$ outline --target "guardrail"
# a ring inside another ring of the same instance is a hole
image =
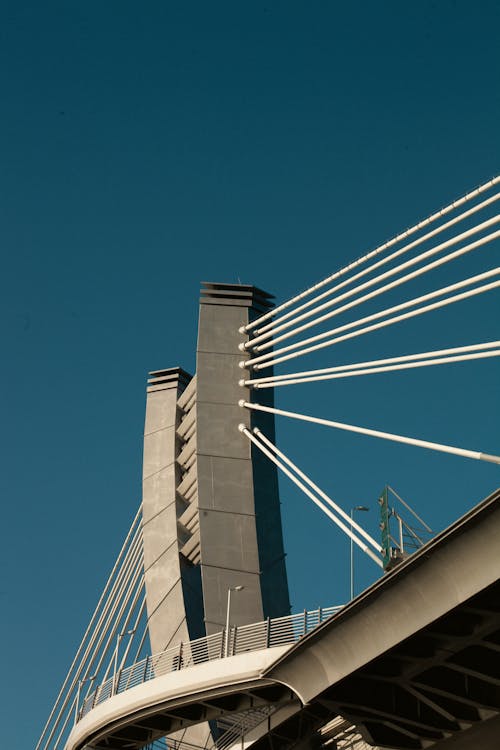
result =
[[[181,643],[119,670],[85,698],[80,706],[77,699],[76,723],[91,710],[117,694],[162,675],[199,664],[246,652],[253,651],[295,643],[321,623],[342,609],[342,605],[313,610],[242,626],[231,627],[226,649],[225,630],[196,640]]]

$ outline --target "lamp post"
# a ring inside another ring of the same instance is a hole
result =
[[[85,677],[81,680],[78,680],[78,688],[76,693],[75,712],[75,724],[77,724],[80,719],[80,707],[79,705],[80,701],[80,697],[82,690],[82,686],[87,682],[93,682],[97,676],[97,672],[96,674],[90,675],[90,677]],[[86,699],[83,700],[82,711],[85,704]]]
[[[226,620],[225,643],[225,656],[227,657],[229,654],[229,640],[230,618],[231,592],[236,591],[240,591],[244,589],[244,586],[240,585],[228,588],[227,595],[227,607]]]
[[[118,655],[119,651],[120,643],[123,638],[128,635],[132,635],[135,633],[135,629],[128,630],[118,633],[113,662],[114,662],[113,673],[113,694],[117,693],[117,681],[116,681],[118,665]]]
[[[81,691],[83,685],[87,682],[93,682],[96,677],[96,673],[94,675],[78,680],[78,685],[75,706],[75,715],[74,722],[75,726],[79,719],[79,715],[80,711],[79,707]]]
[[[353,539],[351,535],[350,542],[350,600],[354,599],[354,552]],[[351,508],[350,514],[351,522],[351,534],[353,530],[353,521],[354,513],[357,511],[369,512],[368,506],[358,505]]]

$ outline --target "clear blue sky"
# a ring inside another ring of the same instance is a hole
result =
[[[3,532],[0,636],[3,647],[2,743],[9,748],[32,747],[139,499],[146,371],[176,365],[193,371],[199,282],[203,280],[254,283],[284,299],[494,175],[499,170],[499,3],[452,0],[410,2],[168,2],[3,0],[0,4],[0,153],[1,327],[3,362],[1,371]],[[278,394],[280,406],[495,453],[498,447],[498,367],[491,362],[308,387]],[[387,480],[439,531],[498,485],[497,467],[279,422],[279,443],[347,509],[358,503],[372,505],[365,522],[377,534],[375,501]],[[348,594],[348,542],[284,482],[282,500],[293,608],[341,603]],[[338,362],[493,339],[499,308],[495,295],[394,332],[341,350]],[[369,583],[377,573],[371,563],[356,558],[359,586]],[[492,250],[473,269],[494,266]]]

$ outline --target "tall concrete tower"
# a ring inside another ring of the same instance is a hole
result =
[[[249,389],[238,384],[244,374],[239,364],[244,357],[238,347],[244,338],[238,329],[273,306],[270,295],[252,286],[203,282],[200,303],[196,374],[192,377],[179,367],[151,372],[148,380],[144,445],[143,492],[144,545],[147,601],[152,653],[158,652],[181,641],[220,631],[225,623],[228,590],[237,586],[244,587],[231,602],[231,625],[240,625],[287,614],[290,610],[284,555],[276,468],[259,453],[254,453],[250,443],[238,430],[238,424],[257,425],[274,442],[274,416],[239,408],[238,399],[251,400]],[[272,388],[262,392],[272,405]]]

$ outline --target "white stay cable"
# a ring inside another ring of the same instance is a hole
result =
[[[485,349],[491,349],[496,347],[500,347],[500,341],[495,341],[431,351],[395,357],[342,365],[326,368],[316,369],[285,374],[245,380],[243,379],[239,381],[239,386],[245,386],[256,387],[260,384],[267,383],[272,383],[293,378],[298,379],[313,376],[360,369],[382,365],[388,365],[403,362],[464,353]]]
[[[140,563],[134,573],[126,592],[126,596],[121,603],[117,614],[107,635],[107,639],[100,656],[94,671],[98,673],[102,666],[104,661],[109,653],[113,650],[114,640],[117,636],[119,631],[119,624],[123,616],[125,610],[129,602],[131,594],[135,589],[139,578],[142,574]],[[103,679],[105,682],[109,670],[106,670],[106,673]],[[139,559],[142,563],[142,553]]]
[[[436,260],[394,280],[334,310],[278,336],[267,343],[255,346],[261,337],[246,343],[242,348],[251,348],[255,351],[262,351],[271,347],[282,341],[298,334],[366,301],[371,299],[451,261],[500,237],[500,230],[483,237]],[[459,235],[400,265],[374,278],[369,280],[322,305],[315,310],[309,311],[287,325],[292,325],[297,322],[335,304],[401,271],[459,241],[500,221],[500,214],[480,225]]]
[[[56,750],[59,741],[68,723],[69,718],[72,714],[72,707],[75,703],[76,697],[70,702],[83,671],[87,660],[89,651],[93,643],[99,632],[97,629],[93,634],[93,637],[77,670],[70,685],[66,691],[65,697],[58,714],[54,721],[51,731],[47,739],[44,747],[47,748],[60,724],[64,720],[62,728],[60,732],[56,743],[52,750]],[[88,674],[96,655],[96,650],[98,651],[100,645],[99,642],[91,657],[90,665],[87,665],[86,674]],[[122,569],[117,580],[123,579]],[[125,566],[127,555],[123,561],[122,565]],[[89,685],[89,691],[91,690],[92,680]],[[106,614],[106,609],[104,609],[102,614]],[[141,526],[137,529],[140,533]],[[129,554],[130,548],[127,554]]]
[[[69,707],[64,721],[57,738],[53,746],[53,750],[57,750],[59,744],[68,724],[74,715],[74,711],[76,707],[76,702],[78,698],[77,694],[75,694],[71,703]]]
[[[112,582],[120,565],[122,570],[129,553],[132,534],[137,535],[138,529],[134,531],[142,512],[142,504],[138,510],[125,539],[93,614],[62,685],[35,749],[39,750],[60,703],[66,690],[66,697],[56,719],[56,723],[47,739],[44,747],[46,748],[53,737],[62,713],[67,706],[68,696],[72,691],[81,673],[89,652],[89,646],[86,641],[90,633],[94,634],[99,628],[104,614],[98,615],[99,611],[107,596],[106,606],[116,589],[116,580]],[[84,648],[85,652],[80,663],[76,676],[72,677],[73,671]],[[71,678],[72,682],[69,688],[67,685]],[[98,617],[98,621],[94,630],[95,621]],[[103,612],[107,609],[105,605]]]
[[[87,680],[111,626],[112,619],[115,615],[116,611],[123,596],[127,590],[133,573],[136,569],[138,561],[142,553],[142,527],[139,527],[136,533],[136,537],[129,550],[129,556],[126,565],[124,564],[116,591],[114,595],[108,602],[108,606],[105,613],[105,618],[99,629],[96,630],[89,645],[89,652],[92,648],[84,674],[84,679]],[[87,690],[87,694],[92,690],[92,683],[91,681]],[[96,675],[98,670],[93,670]]]
[[[387,485],[387,488],[402,504],[417,520],[424,528],[428,532],[432,534],[433,532],[432,530],[426,523],[414,510],[406,501],[401,498],[399,494],[389,485]]]
[[[45,746],[47,748],[62,719],[82,674],[85,673],[84,679],[88,679],[89,672],[95,659],[104,635],[102,633],[102,622],[112,607],[117,597],[121,597],[120,593],[124,584],[123,582],[127,580],[128,573],[134,553],[133,551],[137,544],[137,540],[141,541],[141,526],[139,525],[136,530],[126,554],[112,590],[104,608],[96,628],[88,644],[84,655],[73,677],[71,684],[66,692],[65,699],[60,709]],[[90,692],[92,684],[90,680],[88,691]],[[89,657],[91,662],[85,666]],[[94,647],[94,651],[90,655],[90,651]],[[67,725],[67,716],[64,724]],[[97,646],[94,645],[97,640]]]
[[[360,534],[361,534],[376,551],[380,554],[380,546],[371,536],[368,532],[367,532],[325,493],[306,475],[281,451],[262,433],[260,429],[255,427],[252,433],[259,438],[262,442],[286,464],[304,481],[308,484],[310,488],[320,496],[329,505]]]
[[[239,424],[240,431],[255,445],[279,468],[335,523],[356,544],[379,566],[384,567],[380,557],[376,554],[339,519],[332,512],[324,503],[320,500],[298,479],[286,467],[272,452],[268,450],[260,440],[253,434],[248,429],[244,424]]]
[[[384,251],[398,242],[405,239],[416,232],[432,223],[467,202],[471,200],[500,182],[500,176],[496,176],[484,184],[457,200],[410,228],[353,262],[299,294],[278,306],[272,310],[257,318],[244,327],[246,332],[250,330],[294,304],[339,277]]]
[[[241,368],[251,365],[256,369],[261,369],[338,343],[394,324],[399,322],[469,298],[496,288],[500,285],[499,281],[495,281],[423,306],[411,311],[356,330],[321,343],[310,346],[283,356],[279,356],[274,359],[268,360],[269,354],[239,363]],[[500,266],[484,273],[464,280],[422,296],[351,323],[326,332],[329,336],[333,333],[348,329],[367,321],[376,319],[395,311],[400,310],[451,291],[456,290],[475,282],[500,274]],[[296,349],[297,345],[290,345],[274,352],[274,356]],[[319,337],[311,337],[311,339],[298,343],[303,344],[313,340],[317,341]]]
[[[142,534],[136,542],[126,570],[124,572],[121,583],[116,595],[113,600],[107,614],[107,619],[102,628],[87,665],[84,675],[84,681],[88,681],[88,686],[85,695],[85,700],[92,691],[95,680],[89,678],[91,671],[97,676],[103,662],[108,645],[106,644],[103,651],[103,644],[108,636],[113,624],[113,619],[124,595],[128,590],[135,571],[139,570],[136,565],[140,564],[142,552]],[[142,526],[138,529],[142,533]],[[96,661],[98,664],[92,669]],[[101,658],[99,662],[99,654],[101,654]]]
[[[53,750],[57,750],[59,743],[66,728],[72,715],[71,707],[68,712],[63,725],[56,741],[54,745]],[[127,619],[123,627],[124,628],[128,627],[128,622],[131,616],[137,600],[143,588],[140,586],[134,601],[131,606]],[[76,699],[77,701],[78,693],[73,700],[72,706],[74,706]],[[106,680],[107,676],[107,672],[103,679],[103,683]]]
[[[140,597],[144,592],[144,575],[141,575],[139,579],[135,581],[134,585],[131,589],[128,599],[128,610],[120,627],[117,627],[117,641],[111,650],[111,659],[104,675],[101,681],[101,685],[106,681],[116,653],[121,639],[126,635],[130,635],[119,669],[122,669],[125,660],[128,654],[135,632],[135,622],[133,628],[129,630],[128,629],[138,601]],[[138,619],[142,614],[142,606],[145,604],[144,599],[139,611]],[[130,602],[133,588],[135,588],[135,594]]]
[[[500,356],[500,349],[490,350],[491,351],[480,352],[455,356],[431,359],[378,367],[344,371],[339,373],[299,378],[294,378],[254,385],[254,388],[261,389],[305,383],[359,376],[426,367],[473,360],[496,357]]]
[[[348,285],[374,271],[378,268],[384,265],[454,225],[500,199],[500,192],[496,194],[469,209],[458,216],[430,231],[413,241],[338,284],[276,319],[271,321],[266,325],[261,328],[255,330],[254,333],[260,338],[265,332],[270,331],[269,336],[273,335],[279,330],[285,328],[282,324],[284,321],[296,316],[300,312],[316,304],[322,300]],[[253,338],[251,344],[255,343],[258,338]],[[241,334],[246,331],[240,330]]]
[[[117,619],[115,632],[117,639],[116,643],[111,642],[112,648],[110,649],[111,653],[111,659],[101,681],[101,685],[106,681],[113,663],[115,655],[119,646],[119,643],[122,637],[134,634],[127,632],[138,600],[141,595],[144,591],[144,576],[142,573],[139,578],[135,578],[133,584],[130,589],[128,598],[122,612],[123,620],[120,625],[120,617]],[[124,610],[127,605],[129,610],[124,616]],[[131,595],[135,588],[135,595]],[[132,639],[130,637],[128,646]]]
[[[134,638],[136,632],[140,621],[144,613],[146,604],[146,596],[144,595],[140,606],[132,629],[133,637],[129,639],[120,664],[120,669],[123,669],[125,663],[131,648]],[[142,585],[141,590],[144,591],[144,585]]]
[[[248,409],[266,412],[299,420],[336,428],[342,430],[371,436],[402,443],[435,450],[477,460],[500,464],[500,456],[486,454],[481,452],[458,448],[451,446],[380,431],[361,427],[343,423],[286,411],[240,400],[239,405]]]
[[[146,639],[149,634],[149,624],[150,616],[148,615],[145,623],[141,638],[140,638],[138,647],[134,658],[133,663],[136,663],[139,659],[140,654],[143,647]]]

